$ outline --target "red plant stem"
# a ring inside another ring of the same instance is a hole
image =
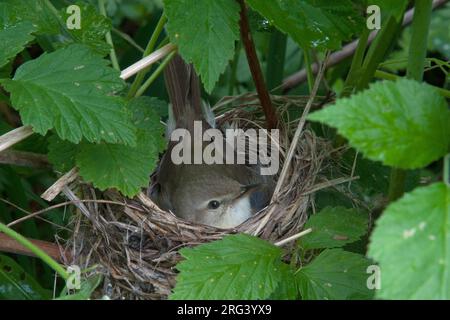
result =
[[[34,254],[28,249],[23,246],[15,240],[4,234],[0,232],[0,252],[5,252],[23,255],[34,256]],[[55,243],[39,240],[29,239],[32,243],[48,254],[52,258],[59,262],[62,262],[62,258],[61,253],[59,246]]]
[[[275,110],[271,102],[270,96],[266,86],[259,61],[257,57],[255,46],[252,37],[249,24],[246,5],[244,0],[238,0],[241,8],[240,15],[240,31],[246,54],[249,66],[259,98],[262,107],[266,118],[267,129],[275,129],[278,124],[278,118]]]

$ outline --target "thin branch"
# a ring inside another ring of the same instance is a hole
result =
[[[294,241],[312,232],[313,230],[312,228],[308,228],[308,229],[282,240],[279,241],[273,244],[276,246],[281,246],[293,241]]]
[[[108,204],[117,205],[134,209],[135,210],[142,211],[144,210],[140,208],[129,204],[120,202],[108,200],[93,200],[89,199],[85,200],[77,199],[79,200],[72,200],[60,203],[38,211],[31,213],[28,212],[22,208],[19,207],[20,211],[27,212],[28,215],[17,219],[9,223],[7,226],[10,227],[23,222],[30,219],[38,216],[49,211],[69,205],[74,205],[80,208],[79,204],[90,203],[95,203]],[[87,210],[83,210],[85,214],[89,215],[90,214]],[[70,192],[69,195],[70,198]],[[16,207],[18,206],[13,206]]]
[[[4,252],[37,257],[32,251],[28,249],[12,238],[6,235],[7,234],[0,233],[0,252]],[[43,251],[52,258],[59,262],[63,262],[63,252],[61,248],[55,243],[50,242],[46,241],[31,239],[27,239],[32,243]],[[64,253],[65,258],[69,258],[69,251]]]
[[[78,168],[74,168],[65,174],[60,178],[41,195],[41,199],[42,198],[47,201],[52,201],[57,195],[61,193],[65,186],[66,186],[74,181],[78,178]]]
[[[51,168],[51,167],[46,156],[42,154],[39,154],[30,152],[14,150],[7,150],[0,153],[0,164],[7,164],[26,167],[36,168],[43,169],[47,169]]]
[[[347,177],[339,178],[321,183],[318,184],[314,186],[310,189],[301,194],[304,196],[315,193],[323,189],[324,189],[341,184],[348,182],[353,182],[351,181],[359,180],[360,176],[350,176],[352,177]]]
[[[147,56],[153,52],[157,41],[161,34],[167,21],[166,15],[162,14],[155,28],[143,53],[143,57]],[[138,73],[133,82],[128,93],[128,97],[134,97],[143,81],[145,76],[148,69],[143,69]]]
[[[24,126],[17,128],[6,133],[1,136],[0,137],[0,152],[1,152],[7,149],[13,145],[25,139],[33,134],[33,130],[32,130],[31,126]]]
[[[0,232],[14,239],[32,252],[46,264],[59,274],[63,279],[67,280],[69,277],[69,275],[65,268],[51,257],[44,251],[42,249],[31,242],[26,238],[12,229],[0,222]]]
[[[338,64],[347,58],[352,56],[355,52],[358,46],[359,40],[356,40],[344,46],[340,51],[335,52],[331,55],[326,67],[329,68],[334,66]],[[303,69],[299,71],[286,78],[281,86],[283,93],[287,93],[287,92],[301,84],[307,80],[307,69]],[[403,26],[408,26],[412,21],[414,13],[414,8],[406,12],[404,16],[403,22]],[[449,1],[447,0],[433,0],[433,10],[443,5]],[[378,33],[378,30],[374,30],[370,35],[368,41],[368,45],[373,41]],[[319,68],[316,62],[315,64],[312,65],[313,74],[317,74]]]
[[[275,110],[271,102],[270,96],[266,86],[259,61],[256,52],[249,25],[246,5],[244,0],[238,0],[241,8],[240,17],[240,31],[250,69],[255,85],[265,116],[267,125],[267,129],[273,129],[277,128],[278,122],[278,118]]]
[[[32,213],[17,205],[11,202],[6,199],[2,198],[0,198],[0,202],[1,201],[7,204],[21,212],[27,215],[27,216],[32,214]],[[44,222],[56,227],[56,228],[65,230],[70,231],[70,229],[61,225],[60,225],[42,217],[38,216],[36,216],[36,218]]]
[[[136,92],[134,96],[138,97],[144,94],[145,92],[158,77],[159,76],[176,53],[176,51],[172,51],[161,63],[157,68],[149,77],[144,83]]]
[[[134,41],[132,37],[116,28],[115,29],[113,26],[112,31],[127,42],[133,47],[143,54],[144,50],[139,44],[138,44]]]
[[[286,159],[281,172],[271,200],[271,202],[274,202],[281,190],[281,186],[282,186],[287,175],[290,164],[293,157],[297,149],[298,145],[298,141],[303,131],[304,126],[306,122],[306,119],[317,94],[320,84],[322,81],[326,67],[329,56],[328,52],[327,55],[322,63],[312,91],[306,106],[301,117],[295,133],[290,145]],[[258,226],[253,235],[257,236],[262,229],[267,223],[270,219],[274,211],[275,206],[273,206],[266,214]]]
[[[123,79],[127,79],[156,62],[162,59],[168,55],[177,48],[176,45],[170,43],[148,55],[122,71],[120,77]]]

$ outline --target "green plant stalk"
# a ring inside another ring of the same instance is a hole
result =
[[[112,40],[111,32],[109,31],[108,31],[105,36],[106,41],[111,47],[110,54],[110,58],[113,68],[119,71],[120,71],[120,65],[119,65],[117,56],[115,51],[114,44]],[[98,0],[98,5],[100,13],[104,16],[107,17],[104,0]]]
[[[281,94],[281,88],[276,90],[272,90],[281,84],[283,79],[284,73],[284,68],[286,51],[287,41],[287,35],[283,33],[278,30],[275,30],[270,37],[269,47],[267,59],[266,76],[267,86],[270,91],[271,89],[273,94]]]
[[[0,223],[0,232],[2,232],[14,239],[32,252],[45,263],[60,275],[63,279],[67,281],[69,279],[69,275],[63,266],[61,265],[53,259],[42,250],[36,246],[27,239],[12,229],[8,227],[2,223]]]
[[[234,58],[231,64],[229,81],[228,84],[228,95],[232,96],[233,95],[237,80],[237,71],[239,60],[241,48],[241,44],[239,40],[236,45]]]
[[[359,39],[357,48],[354,55],[350,69],[344,84],[344,89],[342,93],[341,92],[341,97],[346,97],[350,95],[358,82],[363,70],[362,69],[366,49],[370,32],[369,28],[365,28],[361,34]]]
[[[155,47],[157,41],[167,21],[167,17],[163,14],[160,18],[155,29],[152,34],[142,56],[145,57],[152,53]],[[128,93],[128,98],[135,96],[146,74],[150,68],[146,68],[146,69],[139,71],[136,76],[132,84]]]
[[[162,72],[168,63],[173,57],[177,52],[178,51],[172,51],[162,62],[157,68],[137,91],[134,97],[138,97],[144,94],[145,92],[156,79]]]
[[[363,68],[361,73],[361,77],[355,84],[357,92],[367,88],[370,82],[373,78],[376,70],[386,55],[401,27],[401,23],[397,22],[395,18],[391,16],[388,20],[385,26],[383,26],[377,37],[368,52],[364,61]]]
[[[311,60],[310,53],[309,49],[304,49],[304,61],[307,73],[307,77],[308,83],[309,92],[313,92],[312,91],[314,84],[314,75],[311,64]]]
[[[158,50],[166,45],[170,43],[169,35],[168,37],[167,35],[158,45],[155,49],[155,51]]]
[[[450,189],[450,154],[447,154],[445,158],[444,159],[444,182]]]
[[[422,81],[423,78],[427,48],[428,34],[430,25],[432,8],[432,0],[415,0],[415,11],[412,26],[411,44],[409,53],[407,73],[408,78],[418,81]],[[405,187],[406,175],[407,175],[406,171],[398,168],[392,168],[391,173],[388,198],[391,203],[403,195]]]
[[[433,0],[415,0],[415,11],[412,26],[411,45],[409,49],[409,53],[407,71],[407,77],[418,81],[422,81],[424,72],[425,63],[427,50],[428,36],[431,18],[432,6]]]
[[[400,169],[396,168],[392,168],[390,174],[390,178],[388,194],[388,198],[389,202],[393,202],[400,198],[403,195],[404,191],[407,174],[407,171]]]
[[[144,49],[138,44],[127,34],[113,27],[112,30],[116,35],[120,37],[124,40],[131,46],[138,50],[139,52],[143,53],[144,51]]]
[[[359,72],[355,72],[351,79],[346,82],[350,85],[344,89],[347,92],[360,91],[366,89],[373,78],[375,73],[388,51],[397,34],[401,27],[401,23],[397,22],[395,18],[391,16],[378,34],[375,40],[372,44],[365,57],[362,66],[359,68]],[[346,140],[338,134],[335,139],[335,143],[336,147],[340,147],[344,145]],[[359,55],[362,55],[362,48],[358,48],[360,51]],[[356,55],[354,59],[360,59]],[[356,64],[360,62],[355,62]]]
[[[401,78],[403,78],[399,76],[391,73],[389,73],[381,70],[377,70],[374,76],[377,78],[385,80],[389,80],[394,81]],[[439,87],[433,86],[432,86],[440,95],[446,98],[450,98],[450,91]]]

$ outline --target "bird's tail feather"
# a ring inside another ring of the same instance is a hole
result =
[[[203,120],[200,84],[199,79],[194,70],[192,65],[186,63],[177,53],[168,64],[164,72],[166,86],[172,107],[172,114],[174,118],[175,128],[182,128],[191,129],[195,120]]]

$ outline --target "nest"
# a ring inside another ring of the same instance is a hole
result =
[[[99,295],[106,295],[112,299],[166,299],[175,285],[177,273],[175,266],[182,259],[177,250],[220,239],[227,234],[246,233],[258,236],[274,243],[282,241],[292,246],[295,242],[285,241],[296,236],[302,229],[314,199],[314,192],[328,184],[322,175],[329,162],[331,151],[329,143],[318,137],[306,127],[302,133],[296,150],[290,162],[288,171],[279,187],[279,191],[270,205],[235,229],[220,229],[188,222],[158,208],[143,192],[134,199],[125,198],[112,189],[103,193],[78,180],[73,187],[85,202],[81,210],[77,210],[74,221],[74,232],[65,245],[70,255],[69,265],[75,264],[84,269],[94,266],[105,275],[104,287],[99,289]],[[264,127],[264,121],[255,95],[246,95],[236,98],[228,98],[214,107],[219,126],[227,123],[243,129]],[[289,110],[297,109],[301,113],[306,103],[307,98],[297,97],[273,97],[273,101],[279,111],[283,120],[280,130],[280,172],[283,165],[299,120],[289,120]],[[234,107],[230,110],[227,106],[233,103]]]

